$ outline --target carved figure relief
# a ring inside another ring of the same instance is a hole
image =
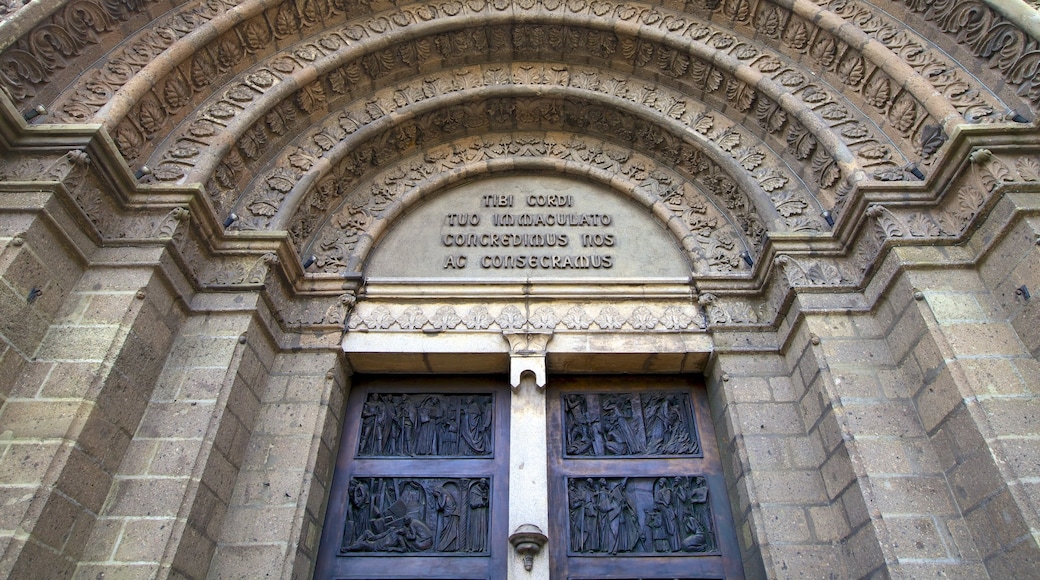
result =
[[[680,555],[715,554],[718,550],[711,509],[708,503],[708,490],[706,478],[698,476],[675,477],[603,478],[567,478],[569,522],[569,550],[572,554],[593,555],[644,555],[663,554]]]
[[[699,455],[701,451],[697,437],[689,394],[684,392],[617,393],[596,393],[591,394],[569,393],[563,395],[562,405],[566,438],[565,455],[578,457],[606,457]]]
[[[425,456],[454,457],[491,457],[493,450],[492,423],[492,395],[459,395],[370,393],[363,407],[357,456],[378,457],[402,457]]]
[[[490,493],[490,480],[486,478],[429,478],[355,477],[349,481],[347,507],[342,544],[340,550],[341,555],[368,553],[385,554],[435,554],[452,553],[484,555],[488,552],[488,508]]]

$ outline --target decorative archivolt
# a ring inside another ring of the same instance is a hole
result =
[[[316,255],[318,270],[341,273],[358,270],[375,243],[397,217],[430,194],[460,182],[495,173],[555,171],[606,184],[651,210],[682,244],[697,275],[748,274],[739,253],[747,250],[760,251],[764,227],[747,198],[721,172],[703,180],[706,192],[677,171],[640,154],[596,138],[563,133],[517,132],[464,138],[433,147],[422,154],[405,158],[367,180],[343,188],[336,179],[330,177],[311,190],[293,219],[290,232],[302,255]],[[803,213],[809,207],[803,204],[797,212]],[[694,158],[683,163],[697,163]]]
[[[591,92],[563,88],[553,89],[542,86],[510,86],[508,90],[474,90],[451,93],[445,104],[429,98],[430,107],[409,107],[385,112],[368,101],[327,120],[274,163],[276,168],[265,171],[238,197],[241,186],[231,179],[213,184],[214,202],[218,208],[230,208],[243,218],[238,227],[244,229],[289,229],[289,220],[308,204],[304,199],[327,178],[335,181],[337,190],[345,192],[366,180],[369,174],[387,169],[398,158],[475,131],[530,130],[559,131],[598,136],[613,144],[612,149],[637,149],[654,158],[664,160],[695,181],[724,179],[743,194],[745,204],[758,215],[759,225],[744,229],[750,239],[759,239],[764,228],[785,231],[819,230],[821,207],[787,165],[753,135],[720,114],[685,109],[685,101],[661,98],[653,88],[636,84],[631,92],[672,114],[648,117],[649,105],[642,101],[626,105]],[[540,75],[546,70],[565,75],[566,71],[537,67],[532,74]],[[615,90],[626,90],[624,80],[613,79]],[[706,191],[726,189],[712,184],[701,184]],[[560,153],[545,152],[545,156],[558,158]],[[469,78],[481,79],[479,71]]]
[[[304,71],[277,88],[279,95],[256,111],[236,117],[236,136],[254,128],[258,119],[278,112],[282,98],[309,100],[308,89],[292,91],[321,73],[340,74],[343,86],[355,82],[347,68],[357,64],[358,81],[367,75],[375,82],[387,82],[379,70],[384,64],[407,65],[408,58],[419,59],[423,26],[445,28],[455,19],[472,31],[475,22],[493,23],[512,19],[508,3],[434,3],[391,10],[329,31],[329,27],[347,7],[318,1],[295,6],[283,4],[263,12],[249,1],[235,9],[234,18],[199,10],[173,28],[164,29],[125,48],[123,57],[81,81],[79,92],[67,103],[78,108],[75,118],[85,120],[85,106],[114,126],[117,139],[129,157],[150,138],[164,133],[211,78],[239,70],[249,54],[261,56],[291,21],[306,30],[327,30],[313,41],[298,44],[275,59]],[[854,33],[840,28],[841,19],[806,2],[796,3],[794,13],[771,4],[722,5],[724,11],[786,51],[802,52],[833,79],[856,91],[879,112],[871,113],[881,125],[891,127],[903,150],[918,148],[926,159],[943,140],[923,140],[929,122],[938,127],[954,118],[988,119],[1000,103],[949,62],[927,50],[928,44],[874,14],[847,13],[864,27]],[[755,108],[756,116],[769,117],[771,107],[796,121],[841,162],[849,161],[835,149],[837,139],[820,131],[820,115],[793,106],[786,94],[817,96],[794,81],[793,74],[802,74],[803,84],[811,78],[764,48],[755,47],[730,33],[678,13],[632,4],[574,2],[533,2],[524,9],[559,22],[561,16],[615,38],[614,55],[623,54],[635,67],[656,66],[668,77],[685,79],[718,95],[719,100]],[[203,51],[169,50],[170,58],[154,59],[157,49],[182,44],[189,21],[197,24],[192,41],[213,40]],[[632,23],[640,32],[626,39],[605,30],[616,21]],[[543,34],[547,43],[532,42],[533,50],[553,45],[552,26],[531,26],[531,35]],[[460,48],[446,34],[435,37],[429,51]],[[255,106],[257,84],[248,84],[238,97],[252,97],[249,107]],[[159,80],[153,89],[150,82],[130,81],[145,67],[150,67],[146,78]],[[337,83],[322,77],[323,91],[327,96]],[[889,43],[903,58],[886,59]],[[902,173],[891,170],[874,177],[901,178]],[[861,51],[851,50],[850,45],[871,37]],[[946,96],[946,100],[929,99],[933,87]],[[233,28],[229,22],[237,19],[250,28]],[[764,59],[780,63],[777,67],[759,64]],[[776,127],[776,118],[765,121],[767,127]],[[386,45],[396,35],[400,45]],[[197,25],[209,19],[221,24]],[[370,12],[365,6],[350,14]],[[849,2],[834,8],[848,11]],[[815,89],[827,92],[825,84]]]
[[[81,79],[75,101],[117,91],[126,93],[109,106],[103,118],[118,122],[133,104],[140,103],[151,85],[144,83],[129,83],[130,78],[147,67],[150,79],[169,79],[171,75],[191,79],[187,86],[173,89],[178,103],[209,86],[215,76],[242,68],[247,55],[268,55],[278,40],[336,25],[347,15],[371,14],[377,8],[371,3],[333,2],[306,0],[271,5],[253,0],[239,3],[225,1],[190,4],[125,43],[98,72],[91,72]],[[720,10],[730,17],[735,27],[747,29],[777,47],[808,52],[826,68],[838,60],[837,73],[848,80],[863,79],[874,65],[893,69],[882,53],[891,49],[931,81],[967,115],[974,117],[982,111],[969,112],[974,90],[972,78],[924,40],[869,5],[840,0],[824,4],[832,13],[804,0],[785,7],[764,1],[733,0],[691,7],[696,14]],[[2,55],[8,66],[3,80],[18,100],[26,99],[48,82],[86,48],[99,43],[116,28],[115,24],[143,8],[147,3],[97,3],[80,0],[45,19]],[[941,22],[946,30],[969,36],[977,53],[984,57],[997,38],[1004,38],[999,66],[1013,77],[1014,84],[1029,83],[1028,58],[1014,59],[1016,51],[1023,56],[1030,54],[1028,38],[980,2],[956,3],[956,9],[986,21],[997,36],[986,43],[980,34],[990,31],[984,26],[973,26],[965,33],[957,19],[943,16],[955,3],[944,3],[946,9],[927,8],[927,15]],[[68,101],[60,108],[83,121],[90,112],[91,105]],[[848,45],[861,46],[867,37],[885,47],[867,46],[850,58]],[[541,10],[551,6],[532,2],[518,6],[527,10]],[[916,10],[925,10],[930,4],[907,2]],[[835,13],[859,26],[842,28],[843,20]],[[595,3],[602,15],[611,11],[601,3]],[[154,57],[167,49],[169,57],[157,61]],[[497,3],[496,8],[512,9],[509,3]],[[639,11],[634,5],[624,5],[627,10]],[[680,30],[682,26],[670,26],[668,32]],[[655,17],[668,20],[660,11]],[[587,4],[571,1],[570,6]],[[895,78],[902,85],[906,79]]]

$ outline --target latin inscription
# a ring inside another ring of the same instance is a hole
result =
[[[474,211],[446,213],[444,217],[440,245],[449,252],[443,259],[443,270],[478,269],[486,270],[610,270],[617,260],[611,250],[619,245],[619,237],[612,231],[613,217],[607,213],[582,212],[574,195],[552,194],[482,194]]]

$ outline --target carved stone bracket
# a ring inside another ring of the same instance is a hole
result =
[[[519,390],[523,373],[529,371],[535,374],[536,385],[540,388],[544,388],[546,384],[546,370],[545,357],[547,345],[553,335],[551,331],[539,330],[524,330],[510,331],[506,330],[503,335],[510,345],[510,384],[514,390]]]

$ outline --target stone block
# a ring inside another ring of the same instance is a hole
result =
[[[774,566],[771,572],[781,579],[791,579],[804,577],[807,571],[828,571],[836,578],[844,578],[849,576],[838,548],[828,545],[821,545],[809,544],[807,545],[772,545],[768,547]]]
[[[198,458],[203,443],[201,439],[155,439],[146,441],[154,444],[154,453],[145,473],[150,475],[161,476],[186,476],[191,474]],[[125,472],[125,468],[121,468],[121,472]]]
[[[851,532],[842,504],[837,502],[824,506],[814,506],[807,508],[815,541],[823,543],[837,542],[845,538]]]
[[[866,401],[848,402],[843,406],[844,416],[849,431],[852,435],[910,437],[918,437],[923,436],[924,432],[917,417],[917,412],[908,401],[887,401]]]
[[[859,458],[863,463],[864,470],[871,475],[882,475],[909,474],[915,472],[913,464],[909,458],[902,438],[893,437],[857,436],[855,440]]]
[[[55,325],[49,329],[37,353],[38,360],[63,360],[84,362],[91,361],[102,361],[110,351],[115,340],[125,334],[118,325],[93,325],[87,326]]]
[[[953,504],[945,478],[937,476],[916,476],[912,477],[872,477],[871,482],[875,489],[875,501],[882,514],[895,513],[904,515],[915,514],[928,514],[942,516],[956,514],[956,508]]]
[[[74,421],[83,414],[89,412],[89,403],[73,400],[45,400],[23,399],[19,400],[8,400],[0,411],[0,433],[10,430],[16,438],[52,439],[65,437]],[[88,405],[84,410],[80,407],[84,405]]]
[[[884,556],[872,525],[866,525],[859,528],[842,546],[842,551],[845,557],[849,578],[860,578],[867,577],[877,569],[884,565]]]
[[[89,540],[82,555],[83,562],[103,562],[111,560],[112,556],[121,536],[125,519],[119,518],[98,517],[92,529]]]
[[[228,378],[229,373],[226,368],[192,368],[185,371],[178,385],[175,398],[183,400],[215,401]]]
[[[94,361],[87,362],[64,361],[60,363],[50,363],[46,365],[50,370],[45,379],[35,383],[39,388],[38,396],[42,398],[73,398],[86,396],[96,381],[100,379],[103,372],[103,363]]]
[[[904,358],[906,354],[912,350],[927,330],[921,314],[913,304],[897,318],[885,337],[885,341],[890,351],[893,362]]]
[[[949,414],[963,404],[963,398],[949,367],[943,366],[933,379],[921,387],[914,397],[914,401],[921,423],[926,431],[930,432],[937,428],[946,418]]]
[[[314,440],[312,436],[300,435],[292,437],[270,437],[258,438],[261,442],[266,443],[266,449],[260,464],[265,469],[279,470],[288,469],[302,469],[308,461],[312,444]]]
[[[75,569],[75,565],[73,561],[62,557],[51,548],[46,546],[30,537],[24,544],[18,554],[18,559],[10,573],[9,578],[37,578],[41,577],[62,578],[71,577]]]
[[[226,504],[230,499],[234,484],[239,470],[233,465],[219,452],[210,452],[205,469],[202,475],[202,482],[212,490],[219,497],[222,502]]]
[[[806,544],[812,542],[807,518],[803,508],[772,505],[763,506],[759,520],[762,524],[769,539],[774,542],[781,543]]]
[[[185,527],[183,534],[180,539],[171,572],[171,578],[181,578],[190,579],[207,577],[211,564],[211,559],[216,547],[215,542],[203,535],[200,531],[189,525]]]
[[[747,435],[741,438],[748,462],[752,469],[758,469],[775,470],[795,467],[787,457],[785,438],[770,436]],[[736,468],[740,468],[739,459],[735,458],[736,462]]]
[[[875,368],[852,368],[841,365],[831,365],[831,374],[833,389],[836,396],[844,398],[876,398],[881,396],[881,388]]]
[[[1002,449],[1009,465],[1015,476],[1023,480],[1040,481],[1040,437],[1034,436],[1032,437],[1002,437],[998,444]]]
[[[131,518],[124,521],[124,528],[114,552],[112,560],[119,562],[136,563],[151,562],[160,563],[169,539],[175,528],[175,518]]]
[[[108,494],[112,480],[111,475],[104,470],[93,458],[77,447],[73,447],[70,453],[57,484],[58,489],[85,508],[96,514],[100,512],[102,506]]]
[[[945,324],[965,322],[989,322],[989,317],[980,304],[974,293],[962,292],[943,292],[925,291],[926,302],[939,324]]]
[[[255,432],[274,435],[290,435],[311,434],[316,426],[316,421],[319,410],[318,406],[309,404],[289,403],[281,403],[266,406],[262,409],[255,428]]]
[[[974,580],[987,577],[998,578],[1000,576],[991,576],[982,562],[901,562],[898,566],[898,570],[907,578],[941,578],[955,580]]]
[[[887,348],[882,341],[874,340],[866,340],[830,339],[822,342],[821,346],[829,364],[841,363],[846,364],[869,365],[892,365],[893,361]]]
[[[844,489],[856,479],[856,474],[844,444],[832,452],[820,469],[829,499],[839,498]]]
[[[792,402],[797,401],[802,395],[805,389],[796,386],[794,382],[790,377],[783,376],[769,377],[769,385],[773,400],[777,402]]]
[[[933,518],[929,517],[911,517],[885,516],[884,523],[888,530],[893,551],[898,558],[915,560],[948,558],[954,555],[949,553]]]
[[[222,545],[214,556],[209,578],[226,579],[276,577],[281,577],[283,563],[288,555],[288,548],[283,542],[274,544]]]
[[[978,452],[964,459],[948,473],[949,482],[958,503],[963,510],[971,509],[980,502],[996,494],[1005,488],[1006,484],[1001,477],[989,453],[985,449]]]
[[[738,405],[741,425],[739,432],[749,434],[799,435],[804,433],[804,426],[794,405],[787,403],[743,403]]]
[[[1040,435],[1040,398],[1031,397],[1027,398],[1017,397],[1002,397],[998,398],[988,398],[980,400],[979,404],[985,411],[991,425],[995,432],[1001,436],[1027,436]]]
[[[158,403],[151,403],[148,407],[138,429],[137,436],[151,438],[182,438],[187,439],[202,438],[208,429],[214,408],[214,403],[190,401],[188,402]]]
[[[75,572],[74,580],[95,580],[99,578],[106,580],[150,580],[157,577],[160,568],[158,564],[150,563],[122,563],[116,564],[92,563],[78,566]]]
[[[111,516],[142,517],[175,517],[188,486],[188,478],[151,478],[144,477],[129,479],[120,478],[115,481],[112,494],[106,506],[106,514]]]
[[[949,546],[952,554],[959,559],[971,561],[980,561],[981,557],[975,541],[965,519],[956,517],[944,521],[946,528],[946,535],[952,543]]]
[[[822,439],[818,436],[810,436],[806,437],[792,437],[784,438],[787,450],[787,455],[792,466],[799,469],[816,468],[822,463],[826,455]]]
[[[53,459],[63,445],[60,441],[43,442],[14,440],[8,447],[6,451],[0,455],[0,479],[3,485],[34,485],[42,481],[45,474]]]
[[[991,394],[1000,395],[1012,395],[1033,394],[1040,386],[1040,376],[1032,377],[1028,381],[1020,371],[1019,363],[1023,362],[1027,369],[1036,364],[1036,360],[1031,358],[1008,358],[986,357],[984,358],[965,358],[959,359],[952,364],[957,366],[965,375],[968,385],[974,393],[981,395]],[[1029,382],[1034,379],[1038,382]]]
[[[1040,550],[1036,540],[1031,537],[1027,537],[1005,550],[985,559],[985,566],[991,578],[1020,578],[1023,571],[1034,571],[1040,569]]]
[[[763,503],[808,504],[822,504],[828,501],[820,472],[813,470],[799,470],[767,471],[763,470],[752,474],[759,501]]]
[[[229,511],[221,539],[221,543],[232,544],[273,544],[284,541],[292,535],[292,529],[297,510],[295,506],[255,508],[255,507],[238,506]]]
[[[33,539],[58,552],[62,550],[72,531],[74,522],[83,509],[73,501],[59,493],[51,493],[48,498],[46,504],[43,508],[39,517],[32,527],[32,535]]]
[[[1013,356],[1024,354],[1026,351],[1013,328],[1008,323],[956,323],[942,326],[943,333],[950,345],[958,356],[1002,355]]]

